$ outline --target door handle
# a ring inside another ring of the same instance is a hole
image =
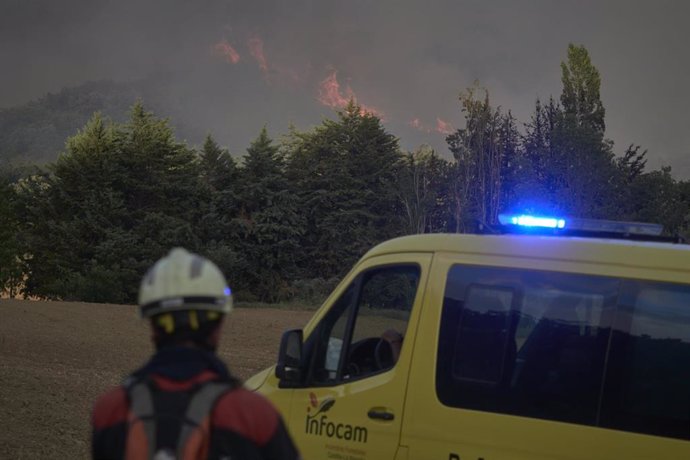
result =
[[[372,419],[384,420],[385,421],[390,421],[394,420],[394,414],[383,409],[376,408],[369,410],[367,415]]]

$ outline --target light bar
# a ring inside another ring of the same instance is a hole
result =
[[[514,226],[522,228],[526,230],[530,228],[539,229],[551,229],[578,232],[611,233],[609,234],[659,236],[663,233],[663,226],[660,224],[591,219],[568,218],[567,219],[555,217],[537,216],[523,214],[499,214],[498,218],[501,225],[508,226]]]
[[[636,235],[659,236],[663,233],[663,225],[651,223],[633,222],[587,219],[569,219],[568,228],[582,231],[601,232]]]
[[[561,229],[565,228],[566,223],[565,219],[527,215],[513,215],[499,214],[499,222],[503,225],[515,225],[523,227],[531,227],[544,228]]]

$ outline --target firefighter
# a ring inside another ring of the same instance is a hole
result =
[[[96,459],[150,459],[161,460],[186,459],[298,459],[298,454],[279,414],[267,399],[243,388],[215,353],[219,341],[223,319],[232,308],[231,294],[223,274],[211,261],[180,248],[174,248],[148,271],[141,282],[138,300],[141,317],[150,320],[156,352],[145,365],[130,375],[122,385],[100,397],[95,404],[92,416],[92,456]]]

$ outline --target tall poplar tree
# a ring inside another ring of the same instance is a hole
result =
[[[589,217],[610,218],[616,203],[615,183],[617,178],[611,141],[605,139],[605,111],[600,96],[600,76],[584,47],[570,44],[568,48],[567,60],[561,64],[563,88],[559,104],[552,99],[544,106],[538,101],[531,121],[527,126],[525,141],[525,157],[534,176],[534,186],[531,197],[527,191],[521,198],[535,212],[557,212],[576,217]]]
[[[607,217],[610,213],[610,204],[614,196],[612,187],[615,174],[613,160],[612,143],[605,139],[604,107],[600,97],[600,78],[599,73],[592,63],[585,47],[571,44],[568,48],[568,60],[561,65],[563,89],[561,96],[562,115],[555,134],[560,160],[560,172],[563,178],[563,186],[557,195],[570,214],[585,217]]]

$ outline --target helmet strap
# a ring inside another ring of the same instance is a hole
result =
[[[219,315],[215,312],[211,312],[195,310],[182,310],[163,314],[150,318],[153,331],[153,340],[157,350],[167,347],[173,346],[190,345],[210,351],[215,351],[219,341],[219,333],[223,315]],[[209,315],[206,313],[214,313]]]

